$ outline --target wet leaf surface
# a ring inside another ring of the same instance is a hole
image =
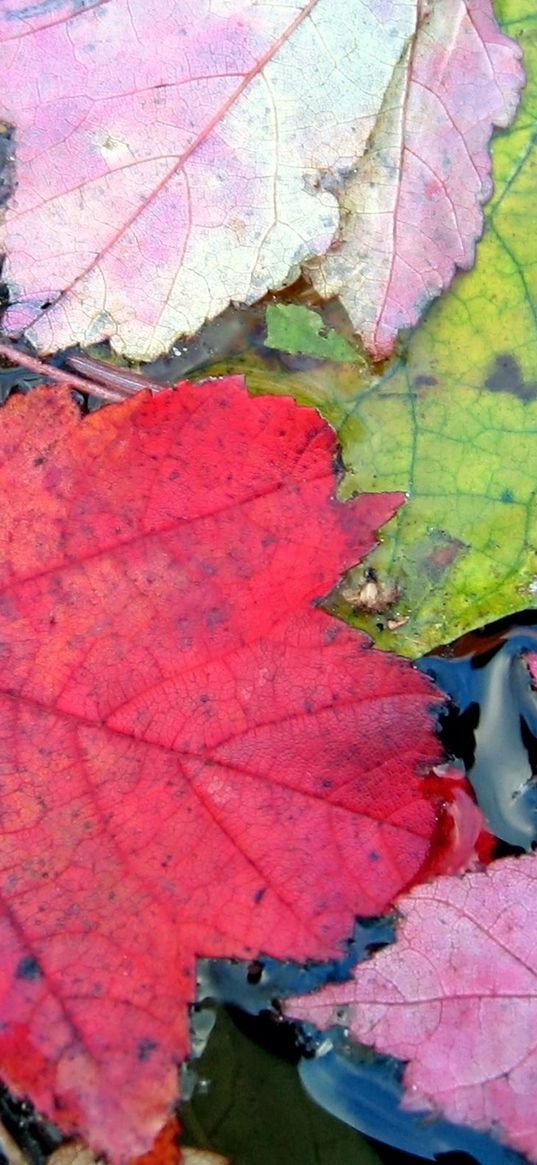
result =
[[[267,329],[266,346],[285,352],[345,363],[358,360],[358,352],[347,340],[334,329],[325,329],[321,314],[300,305],[290,304],[271,304],[266,309],[266,323]]]

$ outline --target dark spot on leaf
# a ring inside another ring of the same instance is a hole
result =
[[[338,447],[334,455],[334,471],[338,479],[344,475],[346,469],[341,448]]]
[[[150,1038],[145,1038],[138,1043],[137,1057],[140,1062],[147,1062],[150,1058],[152,1054],[158,1047],[158,1043],[154,1040]]]
[[[225,620],[225,614],[221,608],[216,607],[209,610],[206,617],[206,624],[209,629],[211,629],[222,624]]]
[[[503,491],[500,499],[502,503],[506,504],[510,504],[514,503],[515,499],[513,494],[511,490],[506,490]]]
[[[496,357],[492,370],[485,382],[485,386],[491,391],[511,393],[525,403],[537,398],[537,382],[525,383],[522,377],[520,365],[514,356],[508,352]]]
[[[32,956],[25,956],[20,960],[16,969],[16,978],[28,981],[35,981],[43,978],[43,971],[37,959]]]
[[[431,375],[422,374],[415,377],[413,384],[415,388],[435,386],[439,383],[437,378]]]
[[[373,862],[377,862],[378,861],[380,856],[377,851],[373,850],[369,850],[368,856],[369,860]]]
[[[262,900],[266,893],[266,888],[259,888],[254,894],[254,903],[259,904]]]
[[[467,548],[465,543],[442,530],[431,529],[427,538],[422,567],[432,581],[438,582],[446,572],[453,564],[461,553]]]

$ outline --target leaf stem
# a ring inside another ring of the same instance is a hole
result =
[[[86,393],[91,392],[105,400],[117,402],[126,398],[130,393],[125,392],[121,393],[118,387],[114,390],[93,383],[69,372],[55,367],[27,354],[8,344],[0,343],[0,354],[13,365],[25,368],[47,379],[61,383],[77,391],[81,391]]]
[[[127,399],[140,390],[161,391],[165,386],[127,369],[117,368],[85,355],[74,355],[67,358],[67,363],[83,374],[81,377],[67,370],[57,368],[8,344],[0,343],[0,355],[11,363],[32,371],[46,379],[55,381],[79,392],[90,393],[108,402],[117,402]]]
[[[127,397],[143,389],[149,389],[154,392],[158,392],[169,386],[159,383],[129,369],[115,366],[83,354],[75,354],[69,356],[66,361],[69,366],[105,386],[109,387],[122,394],[122,398]]]

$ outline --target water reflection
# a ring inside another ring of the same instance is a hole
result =
[[[406,1112],[400,1106],[402,1095],[402,1066],[391,1058],[372,1055],[370,1051],[355,1044],[346,1043],[340,1031],[333,1029],[332,1033],[325,1034],[317,1055],[313,1058],[301,1059],[299,1075],[309,1096],[342,1120],[374,1139],[411,1154],[416,1158],[433,1161],[446,1160],[444,1154],[450,1154],[449,1161],[454,1162],[453,1152],[467,1154],[467,1160],[474,1160],[483,1165],[521,1165],[525,1158],[469,1127],[453,1124],[427,1112]]]
[[[458,711],[451,715],[447,746],[466,763],[468,776],[492,833],[511,846],[529,850],[537,839],[537,786],[535,780],[535,764],[537,760],[537,696],[532,683],[525,656],[528,652],[537,652],[537,618],[534,612],[523,612],[509,620],[502,620],[462,639],[441,653],[434,653],[420,661],[418,666],[433,678],[451,698]]]

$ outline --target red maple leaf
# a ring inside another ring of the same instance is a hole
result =
[[[372,495],[343,504],[333,498],[335,435],[314,411],[283,398],[249,399],[239,379],[147,395],[82,419],[67,392],[48,389],[10,400],[1,424],[0,598],[2,781],[0,848],[0,1070],[12,1089],[27,1094],[67,1131],[75,1130],[116,1159],[146,1150],[177,1093],[177,1064],[188,1052],[187,1003],[195,998],[195,956],[326,958],[338,954],[357,914],[378,914],[428,865],[438,837],[439,794],[427,799],[421,774],[439,755],[429,711],[436,698],[429,681],[403,660],[373,651],[365,637],[331,618],[311,602],[331,589],[340,574],[371,548],[375,531],[399,506],[401,495]]]

